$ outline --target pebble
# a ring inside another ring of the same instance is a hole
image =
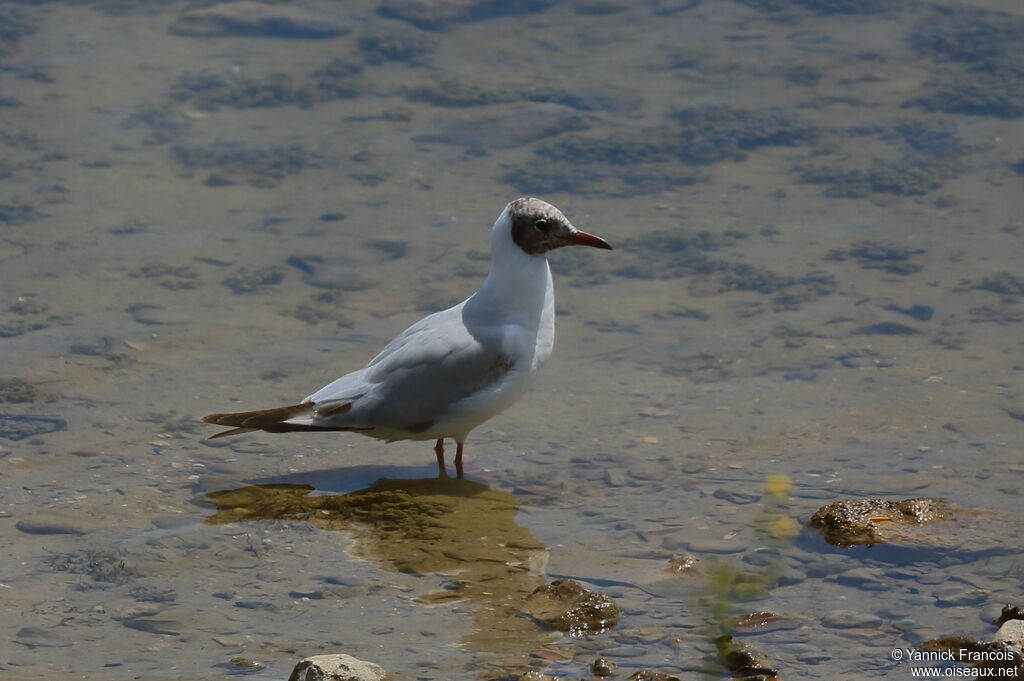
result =
[[[64,534],[83,535],[95,529],[95,524],[83,519],[79,516],[66,516],[61,514],[37,513],[32,517],[18,521],[15,526],[19,531],[29,534],[49,535],[54,534]]]
[[[799,661],[808,664],[817,664],[831,659],[831,655],[825,651],[823,647],[814,646],[804,643],[791,643],[779,645],[778,650],[785,654],[791,655]]]
[[[720,488],[713,493],[713,497],[736,504],[746,504],[754,502],[760,499],[760,495],[746,493],[728,490],[724,488]]]
[[[16,636],[18,642],[31,648],[40,647],[71,647],[73,643],[51,629],[42,627],[27,626],[22,628],[17,631]]]
[[[168,309],[162,306],[142,303],[139,303],[125,308],[133,320],[141,324],[150,325],[184,325],[190,321],[181,314]]]
[[[165,619],[132,618],[122,620],[122,624],[129,628],[146,633],[170,636],[178,636],[189,629],[185,623],[174,619]]]
[[[318,268],[316,272],[305,279],[306,283],[316,288],[328,290],[353,291],[360,291],[370,288],[373,284],[364,276],[365,268],[358,266],[350,266],[347,259],[335,259]]]
[[[827,614],[822,619],[822,625],[830,628],[843,629],[874,627],[882,626],[883,620],[879,617],[872,614],[849,610],[838,610]]]
[[[624,487],[628,482],[627,476],[621,470],[613,470],[607,469],[604,473],[603,477],[607,486],[612,487]]]
[[[242,648],[244,645],[242,639],[225,636],[213,636],[211,640],[221,646],[229,648]]]
[[[928,572],[917,577],[916,581],[920,584],[925,585],[933,585],[940,584],[948,580],[947,576],[939,572]]]
[[[945,607],[949,607],[971,605],[979,604],[985,601],[988,593],[981,589],[967,588],[963,586],[950,586],[937,589],[933,594],[937,605]]]
[[[889,590],[890,586],[880,579],[883,575],[881,570],[870,568],[856,568],[843,572],[837,576],[836,581],[840,584],[857,587],[864,590],[875,591],[882,591]]]
[[[804,567],[804,572],[808,578],[824,578],[842,572],[842,567],[835,563],[827,561],[815,561],[807,563]]]
[[[669,409],[664,409],[653,407],[647,407],[638,412],[642,416],[653,418],[661,418],[675,416],[675,412]]]
[[[287,681],[387,681],[393,676],[378,665],[358,659],[346,654],[331,654],[329,655],[319,655],[303,659],[296,665]]]
[[[342,586],[321,586],[317,587],[308,587],[304,589],[300,589],[289,592],[291,598],[299,599],[303,598],[313,600],[336,599],[341,599],[348,598],[357,594],[360,590],[356,587]]]
[[[103,337],[99,339],[91,342],[85,342],[73,343],[69,348],[69,353],[86,356],[100,356],[105,354],[111,350],[114,341],[108,337]]]
[[[177,515],[173,516],[162,516],[151,518],[151,523],[156,527],[160,529],[176,529],[190,525],[198,524],[199,521],[194,517],[185,515]]]
[[[629,469],[628,474],[635,479],[648,481],[653,480],[661,480],[665,478],[666,474],[666,470],[662,465],[655,463],[641,463]]]

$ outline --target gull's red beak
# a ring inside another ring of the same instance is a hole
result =
[[[603,249],[612,250],[612,246],[600,237],[581,231],[576,231],[565,239],[572,245],[578,245],[589,246]]]

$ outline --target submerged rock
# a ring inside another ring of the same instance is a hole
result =
[[[270,4],[241,0],[187,11],[180,15],[168,29],[172,34],[195,37],[257,36],[292,38],[327,38],[347,33],[349,29],[331,16],[288,5]]]
[[[869,546],[882,542],[922,539],[907,530],[924,524],[953,519],[952,513],[944,500],[931,498],[916,498],[897,502],[880,499],[860,499],[839,501],[825,506],[812,516],[809,524],[819,530],[825,540],[836,546],[849,547],[862,545]]]
[[[1024,620],[1024,608],[1007,605],[1002,608],[1000,615],[994,623],[999,626],[1010,620]]]
[[[746,645],[735,643],[730,635],[722,635],[715,639],[719,660],[729,671],[734,679],[746,681],[765,681],[778,678],[778,672],[761,660],[761,653]]]
[[[680,678],[661,672],[653,672],[646,668],[642,668],[630,676],[629,676],[627,681],[680,681]]]
[[[535,619],[555,629],[566,632],[573,636],[592,635],[606,630],[616,624],[620,616],[620,609],[609,597],[591,590],[571,579],[558,579],[545,586],[539,587],[527,598],[524,608],[525,612]]]
[[[665,571],[671,574],[686,576],[694,576],[699,575],[701,571],[698,565],[698,560],[694,556],[688,555],[682,555],[670,560],[668,566]]]
[[[597,657],[589,668],[591,672],[595,677],[604,678],[611,676],[616,669],[616,665],[612,662],[603,657]]]
[[[330,654],[309,657],[304,659],[297,664],[289,677],[288,681],[383,681],[393,679],[392,675],[376,664],[360,660],[347,654]]]

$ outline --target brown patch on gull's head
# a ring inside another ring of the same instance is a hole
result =
[[[573,245],[585,245],[607,249],[612,249],[603,239],[577,230],[557,208],[542,200],[528,197],[514,200],[507,207],[511,228],[511,239],[526,253],[532,255],[542,255],[557,248]]]

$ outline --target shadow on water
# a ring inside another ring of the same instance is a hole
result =
[[[512,495],[473,481],[448,479],[381,479],[361,489],[342,494],[313,495],[315,488],[310,484],[282,483],[254,485],[208,493],[207,498],[217,509],[204,523],[223,524],[269,520],[306,522],[318,530],[343,531],[355,541],[349,551],[376,564],[383,570],[416,575],[440,575],[446,578],[443,589],[418,597],[424,606],[461,602],[473,605],[474,630],[461,641],[468,650],[505,654],[524,654],[537,650],[558,636],[520,615],[524,599],[544,583],[549,549],[515,521],[520,505]]]

